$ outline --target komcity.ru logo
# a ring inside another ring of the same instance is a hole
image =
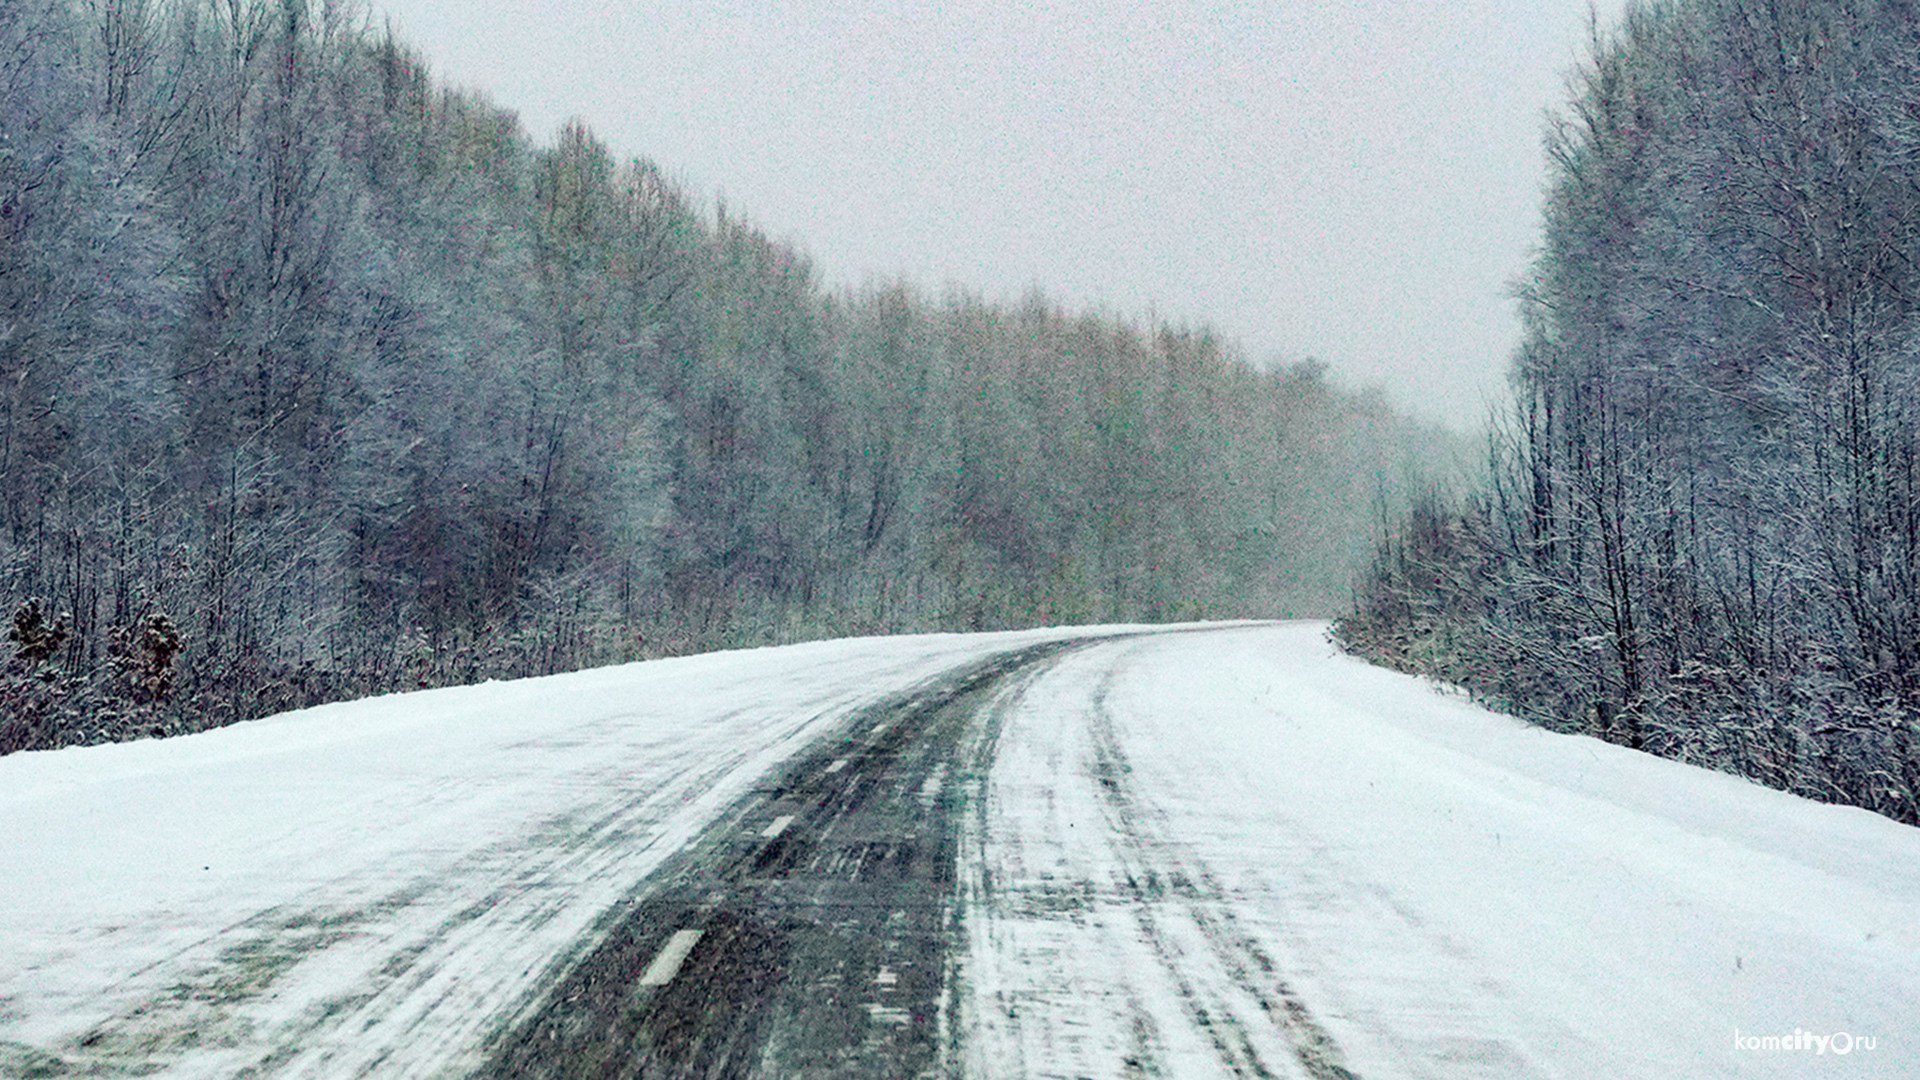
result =
[[[1821,1035],[1798,1029],[1787,1035],[1758,1035],[1744,1034],[1736,1027],[1733,1037],[1734,1048],[1742,1050],[1769,1052],[1811,1052],[1817,1055],[1832,1054],[1842,1056],[1858,1051],[1871,1051],[1877,1048],[1877,1036],[1858,1036],[1845,1032]]]

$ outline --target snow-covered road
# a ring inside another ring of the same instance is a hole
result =
[[[1895,1076],[1920,1074],[1920,831],[1582,739],[1547,734],[1335,653],[1316,623],[1120,637],[1050,658],[975,707],[993,765],[942,787],[914,782],[951,817],[960,859],[942,1053],[972,1076]],[[0,1074],[164,1070],[181,1075],[458,1075],[471,1070],[664,863],[722,825],[775,845],[807,829],[806,806],[748,814],[764,779],[802,762],[828,790],[881,791],[901,760],[943,776],[940,754],[863,742],[868,758],[823,749],[867,709],[956,667],[1071,632],[841,642],[721,655],[334,706],[181,740],[0,758]],[[1794,1034],[1874,1039],[1844,1055]],[[699,969],[699,940],[675,933],[676,947]],[[1794,1035],[1793,1050],[1745,1043]]]
[[[1269,1075],[1419,1077],[1920,1076],[1920,831],[1856,810],[1824,806],[1589,739],[1552,735],[1336,653],[1320,626],[1298,625],[1112,642],[1070,655],[1030,687],[1004,718],[995,763],[963,849],[969,935],[964,1058],[975,1076]],[[1783,1051],[1743,1041],[1795,1034],[1874,1038],[1874,1050],[1839,1039]]]
[[[188,738],[0,757],[0,1074],[168,1070],[170,1075],[226,1076],[264,1065],[273,1075],[458,1074],[481,1061],[484,1041],[614,904],[774,768],[863,704],[955,666],[1063,632],[869,639],[691,657],[520,682],[424,692],[312,709]]]

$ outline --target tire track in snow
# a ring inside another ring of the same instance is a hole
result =
[[[166,990],[85,1033],[59,1055],[60,1071],[135,1073],[167,1068],[184,1053],[230,1046],[212,1072],[319,1076],[387,1070],[396,1048],[418,1054],[423,1044],[457,1045],[480,1019],[463,1006],[481,982],[510,981],[514,971],[451,971],[461,958],[488,950],[487,941],[514,941],[561,916],[577,898],[555,882],[579,880],[633,858],[632,837],[656,831],[700,791],[747,766],[753,754],[745,750],[690,771],[641,800],[581,807],[550,820],[530,834],[499,841],[465,858],[444,878],[417,878],[366,904],[342,903],[353,888],[326,884],[311,891],[328,900],[266,909],[148,966],[176,965],[180,957],[218,943],[211,956],[186,968]],[[299,977],[301,965],[329,952],[366,954],[369,975],[342,992],[324,996],[277,1024],[271,1048],[256,1049],[262,1026],[250,1012]],[[382,924],[413,908],[429,909],[459,894],[467,881],[496,881],[484,892],[462,897],[459,906],[429,928],[398,936]],[[345,1043],[322,1036],[340,1030],[359,1030],[365,1037]],[[718,717],[716,723],[732,723],[751,712],[743,708]],[[805,718],[803,728],[836,711],[831,708]]]
[[[1138,645],[1097,648],[1048,673],[1008,713],[1005,747],[962,838],[974,869],[963,882],[969,953],[962,1040],[969,1071],[976,1075],[1190,1075],[1204,1070],[1245,1077],[1290,1076],[1334,1080],[1353,1077],[1341,1049],[1269,950],[1239,922],[1232,897],[1198,856],[1173,839],[1166,816],[1137,786],[1107,697]]]
[[[869,690],[840,688],[815,700],[805,713],[775,713],[759,705],[728,710],[710,721],[716,727],[742,726],[767,734],[765,742],[701,760],[695,770],[651,772],[608,785],[607,797],[570,808],[527,831],[475,849],[438,874],[360,875],[315,885],[297,900],[262,910],[152,961],[135,976],[166,975],[161,988],[36,1060],[52,1074],[136,1074],[177,1069],[209,1075],[310,1076],[451,1073],[480,1064],[473,1047],[485,1037],[493,1011],[509,1004],[552,955],[548,925],[576,920],[583,881],[645,872],[699,831],[682,823],[707,820],[726,806],[704,807],[760,767],[873,699]],[[24,1053],[0,1045],[0,1075],[6,1075]],[[365,973],[347,982],[330,976],[326,970]],[[289,1012],[278,1002],[297,996],[304,1004]],[[609,714],[601,725],[619,724],[627,717]],[[609,761],[610,777],[625,767]]]
[[[1154,912],[1171,898],[1179,916],[1190,921],[1221,970],[1231,978],[1233,988],[1253,1000],[1269,1023],[1284,1034],[1299,1065],[1315,1080],[1352,1080],[1337,1043],[1281,974],[1273,957],[1237,923],[1230,896],[1204,865],[1189,857],[1156,825],[1164,819],[1144,801],[1132,779],[1132,767],[1119,743],[1109,698],[1118,666],[1107,671],[1093,697],[1090,718],[1093,752],[1091,771],[1104,804],[1143,932],[1180,986],[1190,1015],[1208,1032],[1223,1065],[1236,1075],[1264,1077],[1277,1076],[1259,1054],[1238,1011],[1221,995],[1202,992],[1178,970],[1186,958]]]

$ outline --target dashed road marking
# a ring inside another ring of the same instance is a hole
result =
[[[884,734],[889,729],[890,725],[886,723],[880,723],[875,726],[870,733],[872,737],[877,737]]]
[[[638,985],[644,987],[658,987],[667,985],[676,975],[692,950],[704,934],[701,930],[686,929],[675,932],[669,939],[640,978]]]
[[[923,806],[931,807],[938,799],[943,788],[947,770],[943,763],[935,769],[926,779],[923,783],[920,790],[920,801]]]
[[[839,772],[846,768],[849,763],[848,759],[843,758],[834,761],[825,770],[826,774],[834,774]]]
[[[773,839],[782,834],[794,821],[794,815],[780,815],[761,833],[762,838]]]

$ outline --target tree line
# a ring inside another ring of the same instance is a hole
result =
[[[1366,513],[1428,437],[1372,398],[1334,389],[1315,364],[1259,368],[1208,331],[1065,310],[1039,294],[1012,304],[897,285],[830,291],[805,256],[723,207],[705,208],[652,162],[618,159],[579,123],[536,143],[505,108],[434,81],[420,57],[337,0],[11,0],[0,7],[0,604],[12,612],[0,689],[0,751],[181,732],[366,692],[541,673],[653,655],[829,635],[1111,620],[1281,615],[1331,610],[1366,550]]]
[[[1361,652],[1463,684],[1545,723],[1737,773],[1774,786],[1920,823],[1920,11],[1908,0],[1673,0],[1635,5],[1617,29],[1600,34],[1547,141],[1553,175],[1540,254],[1518,293],[1529,331],[1511,373],[1516,399],[1493,441],[1488,482],[1460,494],[1428,494],[1384,543],[1340,632]]]

